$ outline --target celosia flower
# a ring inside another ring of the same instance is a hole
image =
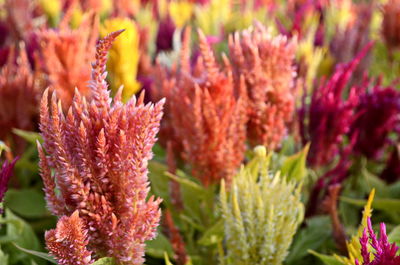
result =
[[[11,135],[12,128],[16,128],[24,130],[33,130],[38,117],[38,111],[37,107],[44,86],[38,82],[38,73],[32,71],[26,53],[25,48],[22,44],[18,52],[13,49],[10,52],[6,63],[0,70],[0,140],[9,141],[13,140],[13,149],[19,153],[23,143],[21,140]]]
[[[357,259],[361,259],[362,257],[362,252],[361,245],[359,241],[359,239],[363,234],[364,229],[366,228],[368,224],[368,220],[371,216],[372,212],[372,208],[371,208],[375,193],[375,192],[374,188],[370,193],[366,204],[364,207],[361,224],[360,225],[357,234],[353,236],[352,237],[346,244],[347,247],[348,257],[346,257],[335,255],[333,256],[341,263],[347,265],[354,265]]]
[[[64,216],[58,221],[56,229],[50,230],[45,233],[46,244],[50,254],[56,257],[58,264],[63,265],[88,265],[93,263],[91,252],[87,249],[88,241],[88,233],[83,220],[79,216],[79,211],[75,211],[70,217]]]
[[[18,159],[18,157],[17,157],[10,163],[6,162],[5,161],[1,167],[0,172],[0,203],[2,203],[6,192],[7,191],[8,183],[13,174],[13,170],[16,163]],[[2,213],[3,209],[1,207],[0,209],[0,213]]]
[[[370,44],[363,49],[351,62],[338,66],[330,79],[322,81],[319,86],[314,89],[309,106],[306,106],[304,96],[303,106],[299,114],[300,130],[304,145],[309,141],[311,144],[308,159],[309,164],[313,166],[318,166],[325,165],[333,160],[340,150],[343,138],[350,130],[351,125],[355,119],[355,108],[358,104],[360,88],[356,87],[350,87],[347,98],[343,98],[346,87],[353,72],[372,44]]]
[[[400,0],[389,0],[383,7],[383,19],[382,23],[383,31],[383,36],[386,43],[390,49],[399,48],[400,46],[400,36],[398,33],[400,30]]]
[[[191,70],[189,37],[185,38],[180,57],[180,66],[178,70],[172,72],[173,79],[164,81],[164,85],[154,95],[160,93],[166,97],[169,102],[168,107],[170,114],[168,128],[173,131],[170,139],[176,142],[183,147],[182,158],[192,166],[193,175],[198,178],[206,185],[217,183],[224,177],[228,183],[243,159],[245,148],[245,125],[247,121],[246,109],[247,103],[243,80],[239,84],[239,96],[237,97],[235,91],[235,85],[229,65],[223,71],[217,63],[213,53],[204,35],[200,31],[200,55],[194,68]],[[163,75],[168,77],[168,72]]]
[[[266,154],[266,148],[260,146],[255,149],[256,157],[240,170],[232,182],[230,195],[226,193],[224,180],[221,186],[220,198],[225,231],[226,255],[224,264],[241,264],[280,265],[286,257],[294,235],[303,218],[304,212],[304,207],[301,201],[301,185],[285,180],[285,176],[280,176],[279,172],[273,175],[269,174],[268,169],[269,161],[271,156]]]
[[[93,14],[86,17],[78,29],[71,30],[68,26],[69,13],[65,19],[61,22],[60,29],[56,31],[52,29],[42,30],[37,33],[40,46],[39,53],[43,70],[48,76],[47,80],[52,89],[56,91],[58,96],[66,109],[70,106],[76,87],[84,95],[89,96],[89,91],[87,88],[87,84],[90,79],[90,62],[93,61],[95,52],[94,47],[97,39],[98,29],[98,17]]]
[[[136,24],[131,20],[127,18],[113,18],[105,21],[103,26],[101,29],[101,34],[103,37],[109,33],[122,28],[126,30],[126,35],[122,38],[116,40],[111,49],[107,65],[107,69],[110,75],[109,77],[111,82],[111,89],[116,93],[122,84],[124,86],[122,94],[123,101],[127,101],[130,97],[140,89],[139,83],[136,79],[139,60],[139,36]]]
[[[271,33],[260,24],[256,24],[254,29],[252,28],[231,36],[229,40],[230,54],[237,78],[242,74],[245,79],[249,99],[250,117],[248,127],[248,138],[253,145],[260,144],[264,145],[271,149],[279,147],[287,132],[287,123],[290,122],[293,116],[295,99],[293,89],[295,73],[293,66],[293,62],[296,45],[294,41],[290,41],[285,37],[280,35],[276,37],[272,37]]]
[[[106,256],[115,257],[121,264],[130,265],[143,264],[145,241],[154,238],[160,217],[159,200],[151,197],[146,201],[149,189],[147,164],[152,155],[151,149],[155,142],[162,113],[163,100],[156,104],[143,105],[143,94],[138,100],[134,97],[124,105],[121,100],[121,89],[112,102],[107,88],[105,68],[107,53],[114,39],[121,31],[112,33],[97,43],[96,61],[93,65],[92,78],[90,86],[94,98],[89,102],[76,91],[73,102],[65,117],[54,93],[49,108],[48,103],[48,91],[42,96],[40,127],[44,141],[44,150],[39,144],[40,167],[48,205],[53,214],[60,216],[68,216],[77,210],[88,230],[88,248],[98,257]]]
[[[354,7],[354,15],[356,18],[348,23],[344,28],[338,28],[330,44],[330,51],[334,58],[336,64],[349,62],[371,41],[370,37],[372,16],[373,4],[360,4]],[[362,77],[369,66],[370,60],[370,54],[366,54],[357,67],[352,75],[350,83],[361,81]]]
[[[167,51],[172,50],[173,46],[173,37],[175,30],[175,26],[171,18],[170,17],[166,17],[166,18],[161,21],[160,21],[156,39],[156,51],[157,53],[161,51]]]
[[[371,159],[377,159],[382,156],[387,146],[392,144],[392,140],[390,138],[390,134],[396,131],[400,125],[400,92],[393,87],[384,87],[378,82],[369,90],[368,90],[360,96],[359,103],[356,110],[358,114],[357,117],[352,125],[350,134],[355,135],[356,139],[357,139],[354,146],[354,153],[361,154]],[[362,86],[366,87],[370,86],[369,82],[365,82]]]
[[[380,236],[379,240],[373,230],[370,217],[368,219],[367,224],[367,228],[364,229],[362,237],[360,239],[361,249],[361,253],[363,260],[361,264],[358,260],[355,261],[355,265],[400,265],[400,255],[396,255],[399,248],[395,243],[390,244],[386,232],[386,227],[384,223],[380,223]],[[371,253],[369,246],[371,246],[375,251]]]

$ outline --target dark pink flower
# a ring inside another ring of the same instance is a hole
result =
[[[363,263],[360,263],[357,259],[355,263],[357,265],[400,265],[400,256],[396,255],[396,253],[399,248],[395,243],[389,244],[386,232],[386,227],[384,223],[380,223],[380,238],[378,239],[372,228],[371,220],[368,217],[367,224],[367,228],[365,228],[362,237],[360,238],[361,250],[361,254],[363,259]],[[368,248],[369,245],[374,249],[373,253],[374,259],[371,258],[371,252]]]
[[[352,126],[351,131],[351,135],[357,135],[357,139],[354,146],[354,153],[361,154],[371,159],[379,159],[388,146],[393,144],[390,139],[390,134],[396,131],[400,124],[400,92],[393,87],[383,87],[379,82],[372,87],[373,88],[361,95],[359,99],[359,103],[356,110],[357,114],[357,117]],[[370,86],[367,82],[364,86]]]
[[[311,98],[311,104],[305,105],[305,96],[303,102],[303,106],[299,112],[300,131],[302,137],[303,143],[311,142],[310,150],[308,158],[309,165],[318,166],[326,165],[334,159],[341,149],[343,138],[349,131],[355,119],[355,110],[359,101],[359,95],[363,88],[353,86],[346,91],[351,76],[361,60],[372,46],[371,42],[349,63],[338,66],[336,70],[328,80],[323,80],[318,87],[314,89]]]

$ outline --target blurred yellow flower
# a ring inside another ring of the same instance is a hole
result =
[[[61,1],[59,0],[50,0],[52,1],[46,0],[40,0],[39,3],[42,8],[44,12],[47,16],[51,22],[55,24],[59,20],[61,11]]]
[[[228,20],[231,15],[231,0],[211,0],[209,4],[205,6],[197,6],[195,10],[196,16],[196,23],[199,28],[203,31],[205,35],[219,35],[220,25],[224,25]]]
[[[115,41],[109,53],[109,57],[107,65],[112,91],[115,93],[122,84],[124,87],[122,94],[123,100],[126,101],[135,93],[140,89],[140,84],[136,79],[139,60],[139,34],[135,22],[127,18],[113,18],[105,21],[100,30],[100,35],[103,37],[110,33],[121,29],[125,29],[123,36]]]
[[[175,25],[179,28],[183,27],[191,18],[193,13],[193,4],[187,1],[174,1],[169,4],[169,13]]]

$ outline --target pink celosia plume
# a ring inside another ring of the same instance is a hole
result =
[[[161,118],[164,99],[155,104],[143,105],[143,95],[137,100],[134,96],[126,105],[121,102],[121,90],[112,101],[107,88],[105,66],[108,51],[113,41],[122,31],[118,31],[111,34],[98,42],[90,87],[93,99],[89,102],[76,90],[74,98],[66,115],[63,114],[61,105],[54,92],[50,102],[47,89],[43,96],[40,109],[41,118],[40,127],[44,141],[43,149],[39,144],[40,165],[49,209],[57,216],[68,216],[77,211],[88,229],[88,249],[98,257],[105,256],[115,257],[121,264],[134,265],[143,263],[145,241],[154,238],[160,217],[159,200],[152,197],[146,200],[149,189],[147,164],[152,155],[151,149],[155,142]],[[59,195],[54,191],[59,189]]]
[[[230,36],[229,41],[230,55],[237,80],[241,74],[245,77],[247,91],[249,99],[250,118],[247,129],[250,142],[254,145],[261,144],[273,149],[279,147],[287,132],[287,125],[291,120],[293,116],[295,99],[294,98],[294,82],[295,72],[293,66],[294,55],[296,46],[294,41],[290,41],[286,37],[282,36],[273,37],[265,27],[260,24],[256,24],[255,27]]]
[[[70,217],[64,216],[58,221],[56,229],[51,230],[46,232],[45,235],[47,247],[52,255],[56,257],[57,261],[60,265],[87,265],[93,262],[90,251],[87,250],[88,239],[87,234],[87,230],[82,219],[79,216],[79,212],[75,211]]]
[[[38,115],[38,110],[37,106],[40,100],[40,96],[43,91],[44,87],[39,81],[39,73],[33,71],[30,66],[24,45],[21,44],[19,51],[12,49],[11,50],[6,63],[0,70],[0,140],[7,141],[17,153],[22,152],[23,142],[19,139],[12,135],[12,129],[16,128],[24,130],[34,130]]]

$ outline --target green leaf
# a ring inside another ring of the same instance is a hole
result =
[[[167,265],[173,265],[169,259],[168,254],[165,252],[164,251],[164,255],[165,263]]]
[[[39,141],[41,144],[43,141],[43,140],[40,134],[36,132],[27,131],[14,128],[13,131],[13,133],[19,136],[28,142],[32,143],[32,144],[36,145],[36,141]]]
[[[19,261],[23,261],[25,265],[31,263],[26,253],[20,251],[16,251],[15,252],[16,248],[13,244],[15,244],[23,248],[36,251],[41,251],[43,250],[39,241],[31,226],[22,219],[16,216],[10,209],[6,209],[6,217],[0,219],[1,223],[6,223],[6,235],[0,238],[1,239],[11,240],[13,245],[9,243],[4,245],[4,250],[10,255],[9,259],[11,264],[17,263]],[[40,259],[35,258],[36,263],[40,265],[45,264],[45,261]]]
[[[312,250],[308,250],[309,253],[319,258],[324,264],[329,265],[343,265],[343,263],[339,261],[333,256],[332,256],[321,254]]]
[[[388,238],[389,242],[392,243],[396,243],[398,246],[400,243],[400,225],[397,226],[389,233]]]
[[[373,200],[372,206],[373,208],[389,212],[399,212],[400,210],[400,200],[398,199],[381,198],[377,198]],[[340,197],[340,199],[344,202],[352,204],[358,206],[363,207],[366,203],[368,201],[361,199],[356,199],[345,197]]]
[[[152,191],[157,197],[161,197],[163,199],[163,203],[167,203],[167,206],[170,205],[170,201],[169,186],[170,179],[166,176],[165,175],[166,170],[167,172],[167,168],[165,165],[155,161],[150,161],[148,166],[149,170],[149,177],[151,184]]]
[[[202,186],[187,178],[185,178],[172,174],[169,172],[165,172],[165,175],[181,184],[182,185],[189,187],[197,191],[197,192],[201,192],[204,193],[204,189]],[[179,173],[179,170],[178,171]]]
[[[5,254],[1,249],[0,247],[0,264],[4,265],[8,265],[8,255]]]
[[[105,258],[101,258],[93,263],[91,264],[94,265],[117,265],[117,263],[114,258],[108,257],[103,257]]]
[[[30,218],[39,218],[44,216],[47,214],[46,205],[44,198],[44,195],[40,192],[34,189],[23,189],[19,190],[11,189],[6,193],[5,200],[5,206],[9,208],[14,212],[18,214],[23,217]]]
[[[282,166],[281,167],[281,172],[283,176],[287,176],[287,179],[290,180],[294,179],[295,180],[301,180],[305,177],[307,173],[306,162],[307,155],[309,150],[310,144],[307,144],[302,151],[299,152],[291,156],[287,157]]]
[[[26,249],[21,247],[14,243],[13,244],[14,246],[20,250],[24,252],[34,256],[39,257],[50,262],[54,264],[57,264],[53,257],[46,253],[32,250]]]
[[[216,244],[222,241],[224,236],[224,223],[222,219],[221,219],[208,229],[204,232],[203,236],[197,242],[201,245],[208,246]]]
[[[173,250],[171,245],[169,241],[162,233],[158,232],[158,236],[154,239],[146,242],[146,254],[153,257],[158,258],[163,258],[165,252],[166,253],[172,256],[173,254]]]
[[[330,239],[332,230],[331,226],[331,222],[328,216],[319,216],[308,219],[306,223],[306,227],[302,229],[297,233],[293,242],[288,256],[286,260],[288,264],[298,264],[298,261],[300,261],[306,256],[308,249],[315,250],[322,246],[324,242]]]

